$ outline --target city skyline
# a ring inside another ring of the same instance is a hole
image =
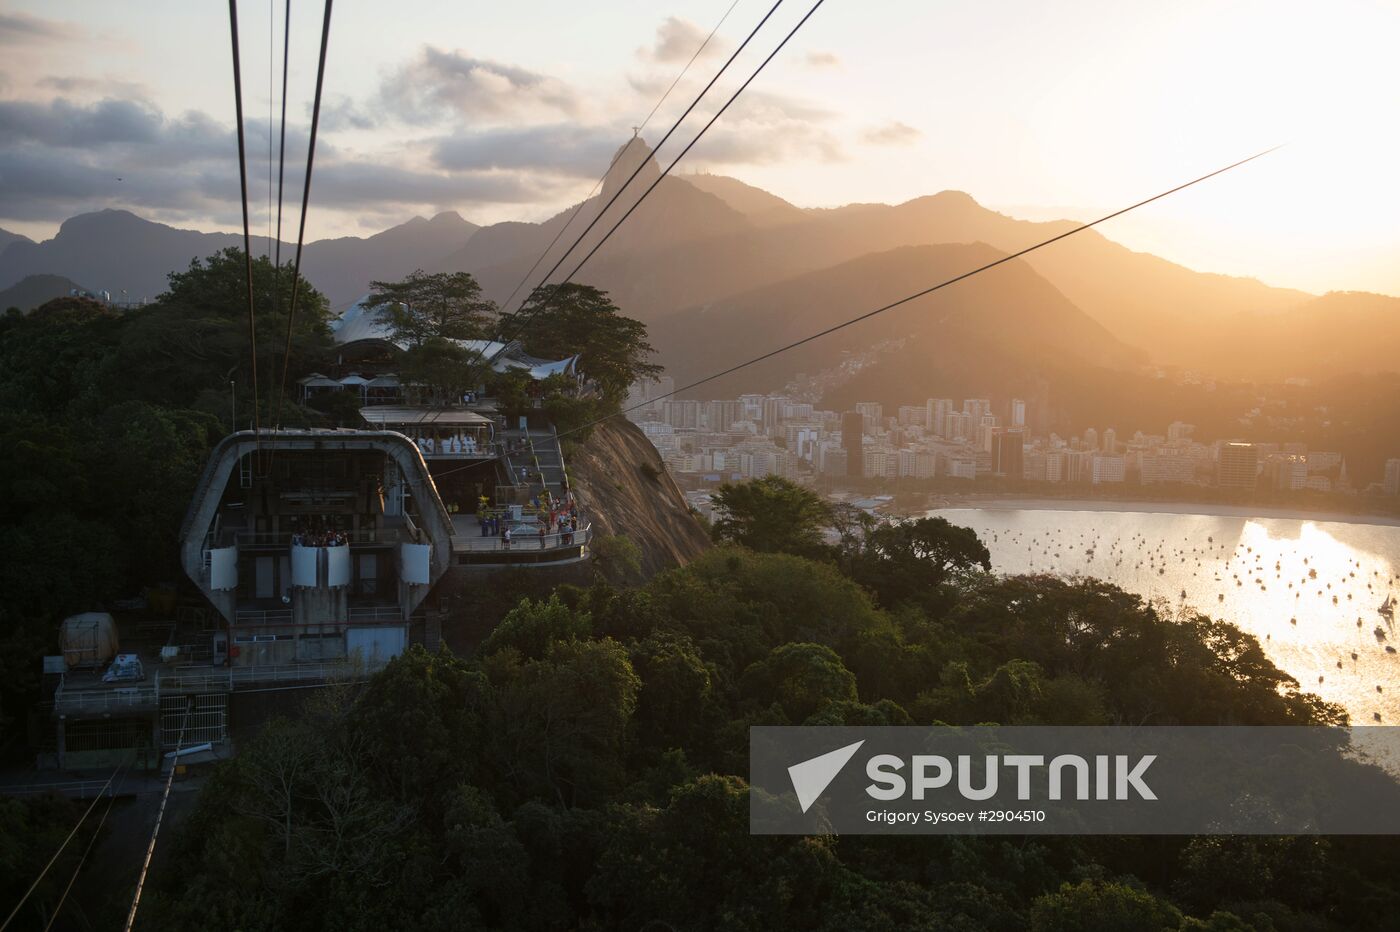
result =
[[[664,377],[632,386],[625,409],[687,488],[704,489],[721,482],[757,479],[771,474],[798,481],[977,479],[1062,483],[1161,485],[1326,493],[1361,491],[1400,495],[1400,457],[1385,458],[1379,479],[1354,490],[1342,452],[1312,449],[1302,441],[1243,440],[1238,436],[1199,438],[1194,424],[1173,420],[1161,434],[1089,426],[1065,437],[1052,430],[1032,430],[1033,413],[1022,398],[928,398],[924,404],[899,405],[891,415],[880,402],[860,402],[840,413],[780,394],[749,393],[734,399],[680,399],[669,396],[674,385]]]

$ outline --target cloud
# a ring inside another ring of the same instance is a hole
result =
[[[462,116],[477,118],[514,118],[529,114],[548,113],[574,115],[580,107],[579,95],[558,79],[519,67],[472,57],[459,50],[447,52],[427,45],[418,57],[401,68],[383,83],[380,94],[384,108],[391,114],[409,123],[430,123],[445,117]]]
[[[699,26],[686,20],[673,16],[663,21],[658,28],[652,46],[637,49],[637,55],[642,59],[658,63],[688,63],[706,41],[708,33]],[[711,41],[704,49],[704,54],[699,58],[708,58],[719,54],[723,49],[722,43]]]
[[[798,160],[814,160],[824,162],[845,161],[846,155],[836,136],[820,127],[800,121],[769,122],[747,121],[720,122],[708,133],[687,158],[687,162],[706,167],[744,165],[759,165]]]
[[[142,100],[150,99],[152,95],[146,86],[136,82],[108,78],[98,79],[85,77],[52,75],[41,78],[37,81],[37,86],[64,94],[86,96],[113,97]]]
[[[22,13],[0,13],[0,44],[28,44],[36,42],[47,42],[62,41],[76,37],[77,30],[72,26],[52,20],[48,20]]]
[[[626,135],[613,128],[583,126],[572,124],[554,124],[523,128],[506,128],[459,134],[437,140],[432,149],[433,162],[440,168],[452,170],[496,170],[521,169],[540,170],[569,177],[593,177],[603,174],[616,151],[626,140]]]
[[[813,159],[824,162],[842,161],[846,157],[839,138],[826,127],[838,115],[815,103],[793,96],[768,92],[746,92],[714,125],[686,160],[710,166],[753,164],[770,164],[787,160]]]
[[[142,171],[134,166],[98,162],[87,158],[78,149],[0,149],[0,216],[23,221],[53,221],[77,213],[107,207],[123,206],[166,209],[179,208],[193,215],[202,214],[221,201],[236,201],[238,194],[236,171],[221,179],[195,170],[175,171]]]
[[[86,147],[124,143],[153,141],[160,133],[163,117],[153,106],[136,101],[107,99],[92,105],[82,105],[60,98],[46,103],[12,100],[0,101],[0,138],[9,141],[19,140],[60,147]]]
[[[351,210],[391,204],[402,205],[516,204],[530,202],[553,194],[553,188],[525,173],[513,172],[437,172],[385,165],[381,160],[359,160],[334,164],[322,170],[318,159],[313,188],[313,202],[330,208]]]
[[[832,68],[841,66],[840,59],[834,53],[822,51],[809,52],[804,56],[803,61],[807,66],[815,68]]]
[[[170,118],[148,103],[104,100],[86,106],[58,98],[47,103],[0,101],[0,217],[21,221],[57,221],[74,214],[109,207],[122,207],[170,221],[237,218],[239,199],[235,129],[197,111]],[[512,166],[505,154],[510,145],[530,146],[530,137],[476,140],[477,145],[459,149],[446,167],[430,164],[422,147],[410,146],[407,151],[347,154],[324,137],[319,140],[312,198],[313,210],[379,214],[401,213],[408,208],[533,203],[557,197],[570,183],[559,176],[580,173],[586,158],[605,166],[611,149],[600,129],[594,139],[582,131],[553,166],[538,155]],[[275,127],[263,119],[246,124],[251,208],[259,218],[264,210],[267,140]],[[292,203],[299,199],[303,176],[307,126],[289,124],[286,184]]]
[[[732,114],[742,118],[770,122],[789,120],[798,120],[806,122],[826,122],[836,117],[837,113],[816,103],[793,96],[772,92],[748,90],[742,94],[721,120],[729,119]]]
[[[871,145],[891,146],[908,145],[913,143],[923,136],[922,132],[916,128],[898,121],[892,121],[882,126],[869,129],[863,133],[862,138]]]
[[[364,130],[374,128],[378,123],[377,119],[349,97],[343,95],[331,100],[324,101],[321,110],[321,129],[331,131],[345,129]]]

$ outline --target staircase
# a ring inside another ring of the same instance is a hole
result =
[[[523,482],[532,498],[542,498],[547,491],[557,502],[563,499],[566,487],[566,471],[561,447],[555,428],[548,426],[509,431],[505,435],[505,440],[523,442],[523,449],[518,449],[504,457],[506,467],[513,482],[520,482],[519,471],[522,466],[526,469],[527,478]]]
[[[566,475],[562,450],[555,431],[551,429],[533,429],[528,432],[528,442],[533,454],[534,461],[533,469],[538,471],[542,478],[531,475],[532,494],[537,487],[550,493],[556,501],[562,501],[565,493]]]

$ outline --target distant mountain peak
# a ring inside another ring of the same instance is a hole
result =
[[[726,175],[707,173],[696,173],[683,176],[682,180],[699,190],[718,197],[732,208],[760,226],[769,226],[800,221],[807,218],[805,212],[784,199],[762,189]]]
[[[67,219],[60,224],[56,237],[97,229],[137,228],[154,229],[161,228],[183,232],[198,233],[192,230],[186,231],[144,218],[126,209],[112,208],[105,208],[100,210],[79,214]]]
[[[640,136],[635,136],[618,149],[604,180],[602,195],[605,202],[624,186],[638,166],[644,166],[638,175],[631,189],[638,195],[649,185],[660,177],[661,172],[652,150]]]
[[[21,243],[33,245],[33,240],[26,236],[6,230],[0,228],[0,252],[2,252],[11,245]]]
[[[948,189],[939,192],[914,199],[907,203],[919,203],[934,204],[946,209],[986,210],[971,194],[960,190]]]

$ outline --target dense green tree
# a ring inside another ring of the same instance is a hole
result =
[[[827,886],[842,874],[830,839],[749,835],[747,787],[739,777],[709,775],[676,788],[665,809],[626,812],[612,830],[588,893],[605,926],[619,928],[668,927],[701,930],[746,930],[815,928],[821,920]]]
[[[451,793],[444,817],[444,853],[453,860],[465,898],[472,903],[482,925],[489,927],[502,927],[529,898],[529,854],[511,826],[497,811],[489,795],[475,786],[461,785]]]
[[[43,305],[28,316],[0,321],[0,388],[6,400],[0,416],[0,445],[7,453],[0,461],[0,581],[7,595],[0,616],[0,641],[21,653],[6,657],[7,676],[0,677],[0,721],[8,732],[18,724],[17,710],[35,698],[40,655],[56,651],[58,622],[70,613],[105,608],[114,600],[178,578],[177,528],[209,449],[223,430],[214,416],[188,408],[189,399],[141,368],[128,368],[122,350],[140,316],[120,314],[87,299],[61,298]]]
[[[743,674],[742,689],[745,696],[760,707],[775,707],[789,723],[800,723],[833,702],[854,702],[857,697],[855,676],[843,665],[839,656],[828,647],[819,644],[789,643],[776,648],[765,658],[749,667]]]
[[[825,552],[826,548],[822,541],[822,531],[829,519],[829,511],[824,501],[812,491],[782,477],[769,476],[737,484],[722,484],[714,497],[716,519],[712,532],[716,540],[736,543],[756,551],[789,553],[804,556],[813,556]]]
[[[797,641],[831,646],[844,660],[857,658],[862,645],[884,636],[898,640],[898,633],[891,619],[873,605],[867,593],[828,564],[817,563],[786,554],[754,553],[735,548],[715,548],[681,570],[657,577],[651,585],[655,607],[668,619],[667,624],[688,634],[729,677],[736,678],[750,665],[766,657],[772,648]]]
[[[459,403],[465,393],[481,383],[485,370],[485,360],[479,352],[442,337],[433,336],[406,348],[399,359],[399,376],[419,394],[418,403],[426,404],[449,405]]]
[[[43,419],[51,426],[56,417],[93,414],[112,399],[112,393],[122,389],[118,382],[133,376],[113,369],[112,358],[126,323],[118,314],[96,301],[75,297],[55,299],[35,309],[30,315],[0,320],[0,392],[6,412],[28,412]]]
[[[1035,932],[1139,932],[1180,929],[1183,918],[1181,912],[1170,904],[1141,889],[1119,883],[1084,881],[1076,885],[1064,884],[1058,892],[1047,894],[1036,900],[1032,912],[1030,928]]]
[[[517,780],[515,792],[551,799],[562,805],[595,804],[620,785],[627,730],[635,710],[640,683],[623,646],[608,639],[600,641],[552,641],[541,659],[522,660],[517,650],[504,650],[488,658],[484,667],[497,696],[492,729],[499,764]]]
[[[478,758],[458,753],[457,748],[482,746],[489,693],[485,676],[446,650],[433,653],[414,646],[376,675],[352,713],[351,728],[362,737],[372,775],[385,790],[402,799],[413,799],[425,806],[436,805],[440,792],[470,779]]]
[[[632,382],[653,378],[661,372],[661,367],[648,361],[654,350],[647,340],[646,325],[622,315],[606,293],[590,286],[570,283],[562,285],[545,285],[537,288],[518,310],[502,317],[501,332],[520,340],[528,352],[539,357],[555,359],[578,355],[580,372],[597,385],[602,397],[614,405],[622,399]]]
[[[83,850],[96,826],[87,826],[76,836],[21,907],[20,901],[47,861],[57,851],[82,814],[82,808],[63,796],[51,793],[18,798],[6,795],[0,798],[0,895],[5,916],[18,906],[19,912],[14,916],[15,928],[43,929],[50,918],[69,878],[77,868]],[[71,902],[65,907],[64,918],[78,928],[91,921],[80,904]]]
[[[590,543],[591,559],[595,569],[603,578],[620,583],[638,579],[642,576],[641,563],[641,553],[635,542],[626,535],[603,535],[594,538]]]
[[[909,521],[892,522],[871,528],[858,551],[850,555],[852,576],[878,594],[882,604],[893,605],[905,600],[935,598],[944,583],[980,569],[990,570],[990,553],[971,529],[955,526],[942,517],[925,517]]]
[[[535,660],[544,657],[552,643],[587,638],[591,629],[591,620],[587,611],[578,611],[565,604],[556,593],[546,601],[534,602],[526,598],[507,614],[481,645],[479,652],[481,656],[488,656],[508,648],[515,649],[524,659]]]
[[[193,260],[188,270],[169,274],[169,288],[151,304],[126,313],[109,380],[119,384],[120,395],[167,406],[189,406],[205,392],[221,400],[219,414],[226,419],[231,380],[235,382],[240,425],[251,424],[251,354],[248,327],[248,297],[243,251],[231,247],[204,260]],[[254,258],[253,298],[259,375],[258,393],[267,419],[272,417],[273,399],[281,389],[293,277],[290,263],[279,272],[266,256]],[[292,328],[286,394],[294,399],[296,379],[329,357],[328,303],[322,294],[302,278]]]
[[[1034,576],[1003,578],[953,568],[939,585],[955,599],[904,599],[885,609],[851,576],[853,563],[721,546],[640,586],[619,588],[602,580],[519,601],[471,661],[414,647],[364,686],[320,690],[299,724],[274,726],[216,771],[178,840],[171,873],[156,879],[147,921],[155,928],[335,929],[580,928],[968,930],[1077,929],[1334,930],[1385,927],[1400,905],[1400,856],[1381,839],[891,838],[754,836],[748,825],[748,727],[760,723],[900,725],[910,723],[1323,722],[1336,711],[1304,694],[1260,654],[1257,642],[1226,623],[1194,615],[1170,616],[1111,585]]]
[[[471,274],[464,272],[427,273],[419,268],[399,282],[373,281],[366,303],[386,314],[394,341],[411,348],[420,346],[432,340],[471,340],[486,338],[496,312],[495,305],[483,297],[480,286]]]
[[[657,749],[686,748],[696,752],[705,748],[705,732],[716,725],[717,702],[713,672],[689,637],[669,632],[658,632],[631,646],[630,657],[641,684],[636,717],[640,741],[646,746]]]

